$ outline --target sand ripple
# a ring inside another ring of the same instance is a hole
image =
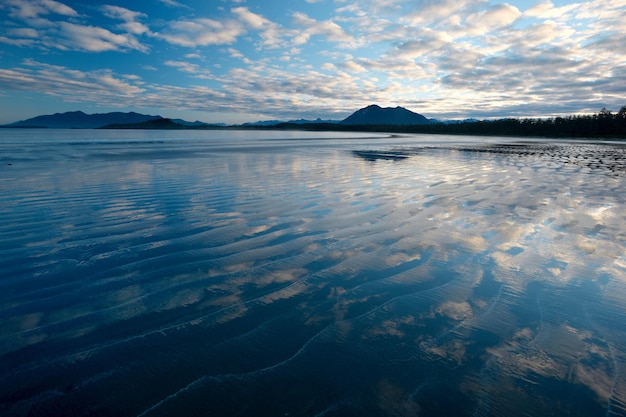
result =
[[[195,138],[181,144],[174,139],[127,142],[112,140],[67,142],[37,158],[36,146],[15,151],[14,164],[2,168],[0,223],[0,310],[0,412],[4,415],[430,415],[622,415],[626,409],[626,311],[625,146],[606,143],[521,142],[507,139],[464,140],[418,136],[380,139],[242,139],[228,143]]]

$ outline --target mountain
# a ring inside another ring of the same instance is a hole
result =
[[[320,118],[318,118],[314,120],[302,119],[292,120],[288,121],[288,123],[297,124],[334,124],[339,123],[342,121],[336,120],[329,120],[331,119],[324,120]]]
[[[96,128],[107,125],[114,124],[130,124],[139,123],[163,118],[159,116],[145,115],[133,112],[126,113],[116,112],[97,114],[86,114],[80,110],[74,112],[58,113],[51,115],[44,115],[6,125],[5,127],[32,127],[55,128]]]
[[[180,119],[159,118],[137,123],[115,123],[102,126],[96,129],[138,129],[161,130],[191,130],[214,129],[222,129],[228,126],[224,124],[210,124],[202,122],[190,122]]]
[[[247,127],[264,127],[273,126],[282,123],[282,121],[278,120],[259,120],[261,121],[243,123],[242,126]]]
[[[191,122],[181,119],[171,119],[173,122],[183,126],[192,127],[204,127],[227,126],[227,124],[223,123],[216,123],[210,124],[205,122],[197,121]]]
[[[316,118],[318,119],[312,120],[304,119],[290,120],[286,122],[281,120],[268,120],[253,122],[249,122],[242,124],[242,126],[249,127],[254,127],[256,126],[261,127],[265,127],[274,126],[287,123],[288,124],[304,125],[305,124],[327,124],[340,123],[340,121],[334,120],[323,120],[320,118]]]
[[[394,108],[389,107],[383,108],[377,105],[371,105],[357,111],[342,121],[341,124],[350,125],[416,125],[429,124],[432,122],[422,115],[411,111],[399,106]]]

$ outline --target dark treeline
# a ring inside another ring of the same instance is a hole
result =
[[[271,127],[283,129],[370,131],[401,133],[450,134],[467,135],[510,136],[568,138],[626,138],[626,106],[623,106],[616,114],[604,108],[597,114],[538,119],[527,118],[523,119],[509,118],[505,119],[454,123],[437,123],[418,125],[356,125],[328,124],[309,124],[299,125],[288,123],[284,123]]]

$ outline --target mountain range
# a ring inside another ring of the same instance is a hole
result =
[[[225,124],[208,124],[200,121],[190,122],[180,119],[166,119],[158,115],[146,115],[133,112],[126,113],[118,112],[91,114],[87,114],[81,111],[65,112],[48,115],[43,115],[1,126],[8,128],[65,128],[82,129],[105,128],[146,128],[150,129],[169,128],[210,128],[225,127]],[[401,107],[390,107],[382,108],[377,105],[370,105],[355,112],[344,120],[308,120],[300,119],[286,122],[292,124],[324,124],[363,125],[417,125],[433,123],[430,119]],[[280,124],[285,122],[272,120],[247,123],[239,126],[248,127],[266,127]]]

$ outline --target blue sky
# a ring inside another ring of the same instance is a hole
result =
[[[80,109],[86,112],[130,111],[211,122],[237,123],[257,120],[309,118],[342,119],[359,108],[374,103],[384,106],[402,106],[430,117],[442,119],[549,116],[597,112],[603,107],[617,111],[626,101],[626,0],[557,1],[417,0],[160,0],[110,1],[0,0],[0,124],[41,115]]]

